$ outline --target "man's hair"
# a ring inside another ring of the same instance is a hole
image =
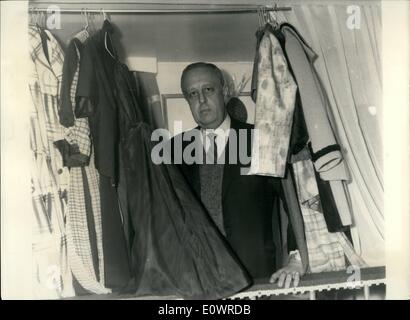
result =
[[[181,82],[180,84],[182,92],[185,94],[183,86],[183,82],[184,78],[188,72],[194,70],[194,69],[207,68],[214,72],[216,74],[220,81],[222,86],[224,86],[225,82],[222,71],[215,65],[211,63],[201,62],[197,62],[195,63],[189,64],[183,71],[181,77]]]

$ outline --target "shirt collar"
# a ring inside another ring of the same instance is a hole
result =
[[[222,132],[226,133],[230,129],[231,125],[231,119],[228,113],[227,114],[224,120],[219,126],[218,128],[214,129],[202,129],[202,130],[204,134],[215,133],[218,135]]]
[[[222,122],[218,128],[214,129],[202,129],[201,140],[201,142],[207,141],[204,146],[206,151],[207,150],[209,149],[209,140],[205,138],[208,134],[212,133],[216,134],[216,140],[218,156],[219,158],[223,154],[226,144],[228,140],[231,126],[231,119],[229,115],[227,114],[223,122]]]

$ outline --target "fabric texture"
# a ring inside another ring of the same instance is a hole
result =
[[[293,114],[295,106],[295,98],[297,87],[293,78],[289,70],[287,62],[279,42],[271,32],[267,31],[263,36],[259,45],[258,78],[257,93],[255,111],[255,129],[257,133],[252,151],[252,162],[250,170],[250,174],[268,175],[278,177],[284,177],[287,161],[289,144],[292,126]]]
[[[89,61],[87,69],[80,68],[80,76],[77,92],[77,103],[75,116],[89,116],[92,137],[95,144],[96,166],[100,174],[101,205],[106,286],[116,285],[119,290],[131,291],[138,296],[147,295],[175,295],[187,299],[209,299],[226,297],[242,289],[248,285],[244,272],[231,254],[216,228],[195,198],[178,170],[174,166],[156,165],[151,160],[151,126],[143,121],[144,117],[135,95],[134,78],[125,65],[119,62],[111,42],[112,28],[109,22],[105,21],[102,29],[89,39],[82,55],[81,62]],[[121,205],[121,212],[126,209],[133,234],[129,237],[130,253],[125,239],[121,215],[119,211],[119,201],[126,206]],[[129,254],[130,258],[129,272],[121,259]],[[126,197],[120,196],[125,191]],[[120,180],[125,178],[125,184]]]
[[[345,236],[342,232],[337,232],[333,233],[329,232],[323,213],[322,205],[316,180],[314,167],[311,160],[303,160],[293,164],[293,169],[296,183],[296,187],[298,194],[305,226],[306,239],[309,257],[309,268],[312,273],[341,270],[346,267],[345,256],[350,263],[358,267],[362,267],[366,266],[365,262],[356,254],[352,246]]]
[[[281,230],[289,230],[286,232],[282,231],[281,233],[283,238],[282,242],[287,244],[287,251],[298,250],[304,267],[307,271],[309,263],[308,250],[305,238],[305,228],[296,188],[294,179],[288,167],[286,176],[281,181],[283,191],[283,195],[285,199],[282,203],[280,210],[281,214],[281,218],[280,220],[282,225]],[[283,261],[287,261],[287,256],[284,251]],[[294,231],[290,232],[291,227]]]
[[[328,119],[325,93],[323,93],[320,84],[313,66],[313,63],[317,57],[316,53],[301,39],[296,31],[291,27],[284,24],[281,29],[285,36],[286,40],[285,46],[287,54],[298,84],[300,94],[306,122],[310,138],[312,150],[312,158],[314,162],[316,170],[320,173],[330,171],[335,167],[343,160],[339,145],[337,143]],[[330,180],[339,180],[346,179],[346,176],[339,176],[333,175]]]
[[[346,27],[346,6],[341,4],[331,4],[319,6],[306,4],[294,7],[292,11],[278,14],[278,21],[291,23],[301,32],[303,36],[321,55],[314,64],[329,98],[329,116],[343,150],[343,155],[352,180],[345,182],[345,187],[353,222],[351,229],[352,238],[356,252],[371,266],[379,266],[385,263],[384,254],[385,250],[384,233],[383,194],[383,147],[381,135],[383,124],[381,53],[381,5],[377,1],[358,6],[361,11],[360,28],[352,30]],[[339,212],[344,212],[339,208]]]
[[[223,164],[217,164],[218,154],[216,140],[216,135],[211,133],[206,136],[208,137],[213,136],[212,140],[208,149],[205,153],[206,162],[199,167],[201,197],[202,202],[221,233],[225,235],[226,234],[223,223],[222,200],[222,188],[223,168]]]
[[[119,139],[118,126],[118,115],[116,103],[113,92],[113,75],[115,64],[108,50],[114,50],[109,39],[112,32],[112,27],[106,19],[103,27],[89,38],[82,49],[81,55],[79,76],[76,93],[76,104],[74,113],[76,118],[88,118],[93,145],[94,163],[99,175],[99,186],[101,213],[102,242],[104,262],[104,287],[116,290],[120,290],[128,285],[131,278],[127,243],[124,231],[117,190],[119,175],[119,156],[118,143]]]
[[[33,229],[33,285],[34,295],[38,298],[57,298],[73,296],[74,292],[67,253],[65,221],[68,184],[68,170],[63,167],[63,158],[53,143],[63,140],[63,128],[59,123],[57,104],[58,104],[58,93],[61,82],[64,53],[54,37],[46,30],[40,30],[36,27],[29,26],[29,38],[31,65],[29,87],[33,103],[30,116],[30,143],[32,154],[32,198],[35,215],[35,223]],[[44,32],[47,36],[47,43],[43,43],[40,32]],[[47,46],[48,60],[43,50],[43,45]]]
[[[74,46],[74,50],[68,50],[64,62],[62,88],[60,95],[61,100],[60,113],[72,116],[72,126],[65,130],[66,140],[70,145],[76,145],[79,153],[85,161],[80,162],[80,166],[74,166],[70,168],[70,185],[68,199],[68,207],[66,223],[67,229],[68,254],[72,271],[75,278],[82,287],[91,293],[103,294],[111,291],[104,287],[104,263],[102,243],[101,209],[100,204],[99,179],[91,153],[91,140],[88,118],[76,119],[74,115],[75,103],[80,64],[80,50],[83,44],[75,38],[69,43],[69,48]],[[71,153],[68,157],[73,157]]]
[[[155,165],[150,157],[153,145],[150,126],[142,121],[143,114],[131,87],[131,76],[127,67],[117,61],[113,74],[120,126],[120,147],[124,159],[128,208],[134,236],[131,240],[131,265],[136,295],[174,295],[187,299],[215,299],[230,296],[248,285],[246,274],[228,247],[212,221],[198,201],[179,170],[173,165]]]
[[[317,177],[317,183],[320,190],[320,195],[323,211],[329,230],[333,232],[343,230],[352,223],[351,217],[352,213],[349,206],[348,194],[344,188],[344,180],[349,180],[349,176],[344,161],[341,161],[330,170],[320,172],[320,176]],[[299,160],[296,157],[308,159],[312,158],[315,163],[322,156],[341,149],[338,144],[327,147],[316,153],[313,150],[311,141],[308,144],[310,151],[300,152],[305,146],[310,137],[308,133],[299,89],[298,90],[295,109],[294,122],[292,129],[292,134],[290,144],[290,151],[289,155],[291,163]],[[282,47],[286,48],[286,38],[280,30],[276,30],[275,33]],[[322,92],[323,102],[328,106],[329,104],[325,90],[317,77],[318,88]],[[295,34],[298,34],[294,27],[284,24],[283,28],[287,27],[293,30]],[[313,52],[309,47],[306,47],[307,56]],[[288,60],[289,58],[286,49],[285,54]],[[303,45],[307,46],[302,37]],[[290,67],[292,73],[294,72],[291,65]],[[339,176],[339,180],[334,178]],[[330,119],[328,119],[329,124],[330,126]]]
[[[250,160],[252,145],[252,125],[240,122],[231,117],[231,134],[226,145],[224,170],[222,184],[222,206],[224,227],[227,241],[236,255],[247,271],[252,279],[262,279],[266,282],[273,272],[283,266],[285,252],[281,242],[280,225],[280,200],[283,202],[287,201],[283,193],[280,179],[271,177],[243,174],[249,170],[250,163],[240,157],[239,148],[245,148],[246,153]],[[201,198],[200,165],[196,163],[191,164],[184,163],[179,167],[200,201]],[[300,223],[295,223],[296,228],[292,228],[297,243],[297,247],[305,258],[303,263],[307,262],[307,251],[303,231],[303,221],[299,220]],[[174,137],[171,141],[171,145],[183,140],[183,150],[196,141],[191,130]],[[241,139],[237,149],[231,154],[237,156],[238,162],[230,162],[230,149],[235,143],[240,131],[246,132],[246,136]],[[290,206],[286,214],[295,222],[298,214],[301,220],[300,209],[295,213]],[[192,139],[185,140],[188,136]],[[202,150],[200,145],[197,149]]]

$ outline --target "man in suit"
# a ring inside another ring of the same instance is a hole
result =
[[[227,91],[221,71],[213,64],[199,62],[187,66],[181,75],[181,87],[198,127],[172,138],[173,153],[180,152],[179,159],[183,159],[179,167],[221,233],[225,238],[252,279],[268,279],[272,282],[278,281],[279,286],[289,287],[293,280],[294,286],[298,284],[300,276],[306,271],[297,254],[292,254],[285,265],[281,264],[279,252],[280,244],[275,240],[280,232],[279,227],[279,210],[277,204],[279,199],[284,199],[280,179],[246,174],[247,169],[250,165],[250,157],[253,125],[237,121],[229,116],[226,110],[226,99]],[[195,150],[194,159],[199,161],[192,161],[191,152],[186,152],[191,145],[190,151]],[[192,145],[201,147],[193,149]],[[203,153],[198,155],[198,150]]]

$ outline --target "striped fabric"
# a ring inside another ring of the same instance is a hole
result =
[[[297,191],[305,227],[306,240],[308,249],[310,272],[314,273],[341,270],[346,268],[346,257],[350,264],[359,267],[364,267],[365,263],[355,252],[350,242],[342,232],[329,233],[322,211],[319,194],[315,177],[313,164],[311,160],[304,160],[293,163],[293,167]]]
[[[73,274],[82,287],[92,293],[101,294],[109,293],[112,291],[104,287],[104,265],[102,241],[101,209],[100,204],[99,177],[94,162],[91,143],[89,123],[87,118],[79,118],[74,120],[74,126],[66,129],[66,140],[71,144],[76,144],[79,148],[80,153],[85,156],[90,157],[89,165],[84,167],[72,167],[70,170],[70,184],[68,202],[67,225],[68,253]],[[94,268],[89,229],[87,218],[85,194],[84,186],[87,182],[91,198],[92,212],[96,236],[98,256],[98,267],[100,278],[98,279]],[[70,95],[72,107],[74,112],[76,92],[78,80],[80,64],[80,52],[76,47],[77,57],[77,66],[71,86]],[[86,173],[84,178],[82,170]]]
[[[44,31],[48,38],[47,44],[49,55],[49,61],[45,56],[39,31],[37,27],[29,26],[29,38],[31,65],[29,87],[33,103],[30,112],[30,142],[32,153],[32,177],[31,175],[33,207],[36,215],[33,227],[33,268],[34,276],[33,280],[34,297],[44,299],[74,296],[71,274],[68,263],[65,224],[66,200],[69,178],[68,169],[63,167],[62,157],[54,145],[55,142],[63,139],[64,131],[60,124],[57,112],[58,94],[61,81],[64,56],[63,52],[56,40],[49,31]]]

